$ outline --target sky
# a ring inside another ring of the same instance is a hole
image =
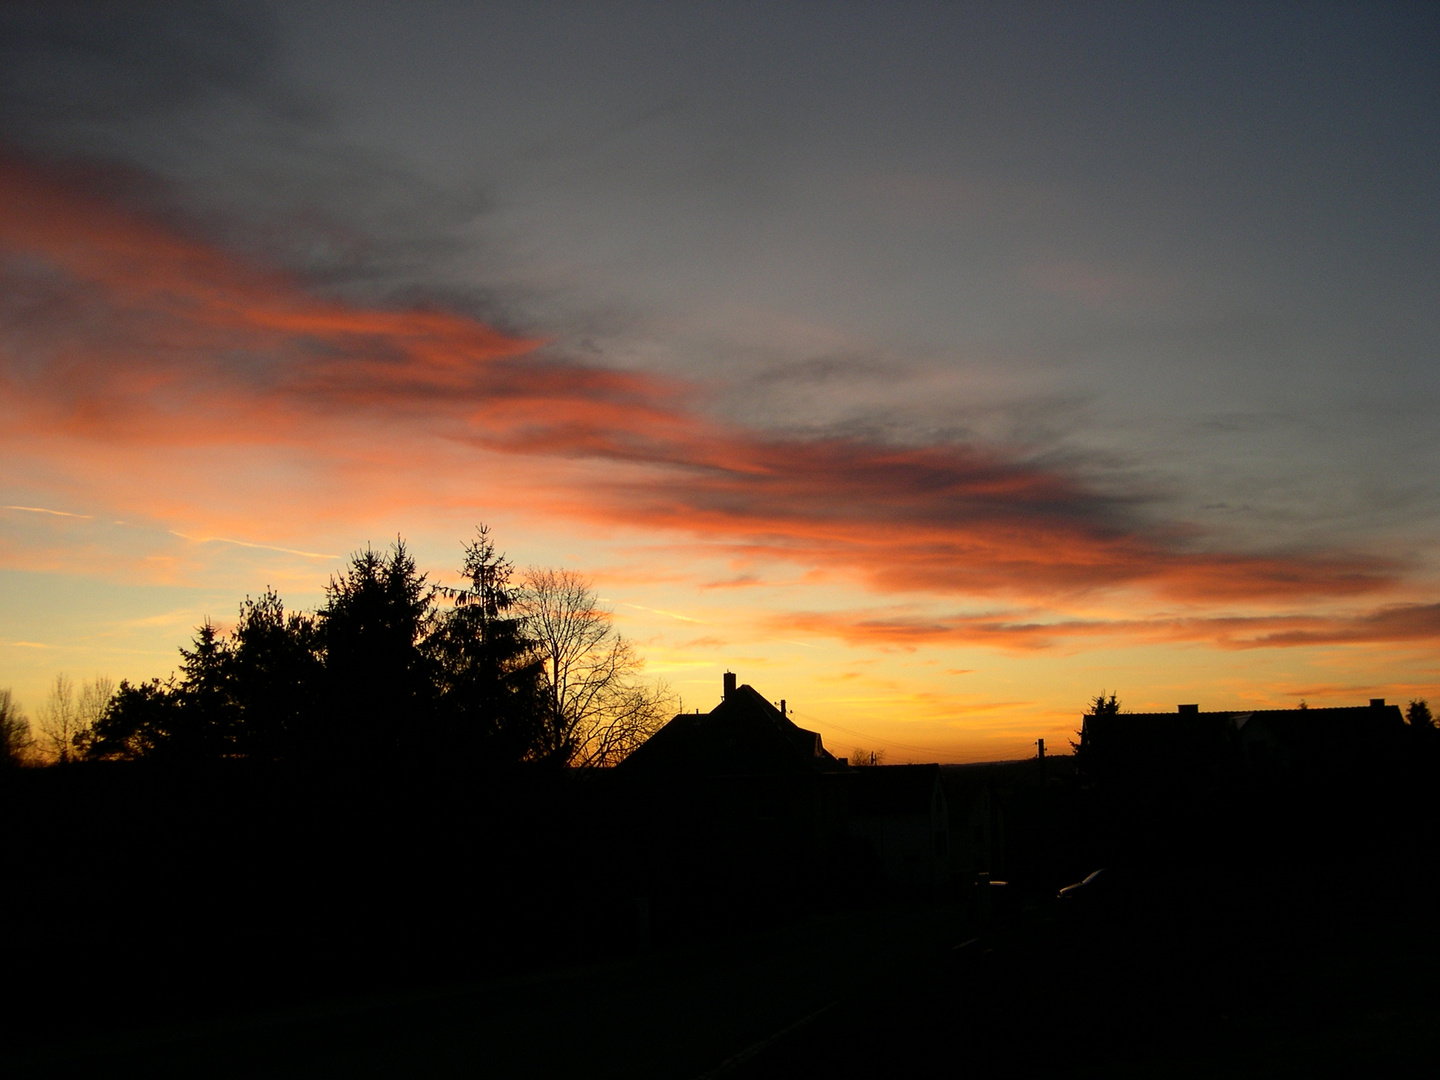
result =
[[[725,669],[788,707],[836,753],[884,748],[890,761],[992,761],[1065,746],[1088,700],[1104,689],[1135,710],[1339,705],[1440,696],[1440,10],[1425,4],[335,4],[21,4],[0,11],[0,677],[33,716],[53,676],[166,677],[198,623],[232,624],[241,599],[273,586],[292,608],[315,608],[350,553],[403,536],[434,582],[456,584],[462,546],[484,522],[514,563],[580,570],[686,709],[715,705]]]

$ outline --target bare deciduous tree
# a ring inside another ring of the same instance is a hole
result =
[[[88,753],[96,726],[105,714],[115,694],[115,684],[109,676],[97,675],[94,679],[88,680],[81,686],[76,705],[78,729],[71,744],[85,757]]]
[[[41,751],[50,760],[63,764],[84,755],[94,726],[104,714],[114,694],[114,683],[109,677],[99,676],[83,683],[77,697],[73,681],[68,674],[61,673],[56,676],[48,697],[37,716]]]
[[[545,660],[548,698],[543,754],[576,766],[615,765],[659,728],[677,710],[674,696],[663,682],[647,683],[639,677],[643,662],[631,645],[614,628],[611,614],[599,606],[598,598],[587,579],[571,570],[530,568],[518,596],[528,635]]]
[[[108,675],[97,675],[81,685],[81,695],[75,705],[75,710],[78,714],[82,732],[89,732],[109,707],[109,700],[115,696],[115,681]]]
[[[11,689],[4,688],[0,690],[0,756],[0,767],[24,764],[28,760],[34,744],[29,721],[14,698]]]
[[[79,713],[75,699],[73,683],[69,675],[62,672],[56,675],[48,697],[38,711],[37,718],[42,753],[51,760],[61,764],[69,763],[76,754],[75,739],[79,732]]]
[[[886,750],[882,748],[867,750],[856,746],[853,750],[849,760],[850,765],[859,767],[877,766],[885,764]]]

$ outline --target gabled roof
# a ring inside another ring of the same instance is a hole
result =
[[[620,766],[629,772],[719,775],[806,773],[844,768],[824,749],[820,734],[795,725],[748,683],[728,692],[724,700],[708,713],[683,713],[676,716],[628,757]]]

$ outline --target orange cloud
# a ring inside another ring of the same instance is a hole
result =
[[[854,437],[789,438],[718,420],[702,411],[699,388],[653,375],[596,368],[546,354],[539,339],[504,333],[461,314],[439,310],[381,310],[314,294],[292,276],[263,270],[103,196],[82,180],[0,161],[0,281],[12,298],[0,360],[0,407],[9,426],[2,437],[53,469],[127,469],[129,489],[153,488],[152,505],[174,513],[190,496],[177,488],[174,449],[214,448],[225,482],[238,484],[245,467],[224,454],[282,451],[330,459],[355,489],[353,500],[446,500],[464,486],[498,482],[476,476],[478,453],[527,463],[500,478],[569,515],[718,542],[738,555],[846,569],[881,591],[1005,595],[1034,599],[1089,590],[1139,586],[1166,597],[1210,603],[1356,596],[1393,587],[1403,568],[1381,557],[1343,552],[1237,553],[1202,549],[1186,530],[1149,521],[1142,501],[1102,494],[1074,474],[992,449],[956,443],[900,446]],[[933,626],[879,625],[874,631],[895,640],[969,634],[1031,647],[1087,629],[950,623]],[[1290,644],[1286,634],[1324,634],[1323,626],[1276,626],[1268,644]],[[330,513],[343,512],[344,496],[331,495]]]
[[[876,587],[888,591],[1051,594],[1140,583],[1173,598],[1211,601],[1353,595],[1384,589],[1396,579],[1399,567],[1384,559],[1361,554],[1294,552],[1277,556],[1192,551],[1182,530],[1144,524],[1136,505],[1092,491],[1076,478],[967,446],[893,447],[851,439],[779,440],[752,433],[734,433],[712,450],[692,443],[667,472],[611,487],[635,522],[728,539],[756,554],[782,553],[801,561],[861,567]]]
[[[1399,604],[1359,613],[1322,615],[1301,613],[1265,616],[1165,617],[1138,619],[1072,619],[993,615],[924,616],[901,613],[880,616],[872,612],[814,612],[772,617],[767,625],[775,633],[806,633],[843,640],[848,644],[908,649],[926,646],[981,646],[1019,652],[1043,650],[1101,638],[1122,638],[1129,642],[1203,641],[1231,650],[1328,645],[1371,644],[1440,640],[1440,604]]]

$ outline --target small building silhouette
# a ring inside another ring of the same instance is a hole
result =
[[[797,726],[782,710],[749,685],[737,686],[734,673],[725,673],[723,700],[708,713],[680,713],[625,759],[621,768],[635,775],[664,772],[711,776],[724,775],[799,775],[844,771],[845,765],[825,750],[820,734]]]
[[[1083,716],[1078,755],[1084,773],[1091,781],[1135,784],[1213,787],[1238,778],[1261,778],[1272,775],[1352,772],[1379,765],[1397,749],[1406,727],[1399,707],[1374,698],[1368,706],[1224,711],[1201,711],[1197,705],[1181,705],[1171,713],[1105,713]]]
[[[618,776],[634,794],[654,857],[675,867],[691,862],[690,874],[715,874],[731,883],[750,881],[754,887],[788,888],[798,877],[817,872],[842,852],[847,837],[843,788],[834,781],[845,773],[845,765],[825,750],[819,733],[796,726],[787,715],[749,685],[736,685],[735,674],[726,672],[723,700],[708,713],[682,713],[673,718],[617,767]]]
[[[856,860],[856,853],[886,880],[901,886],[927,885],[943,879],[949,867],[949,818],[938,764],[853,768],[827,751],[819,734],[793,723],[782,700],[778,706],[727,671],[722,701],[709,712],[680,713],[637,749],[616,769],[653,806],[665,806],[665,815],[650,826],[673,840],[681,834],[710,846],[734,873],[764,865],[774,874],[780,866],[817,870]]]

